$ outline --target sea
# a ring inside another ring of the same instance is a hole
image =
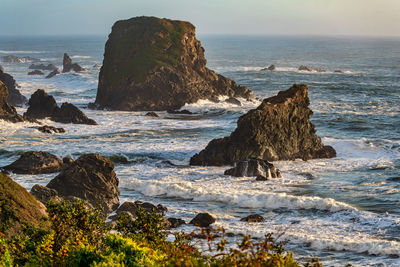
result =
[[[270,232],[302,262],[317,256],[325,266],[400,266],[400,39],[364,37],[248,36],[198,35],[204,48],[209,68],[253,90],[256,97],[252,102],[241,99],[243,105],[239,106],[222,102],[217,104],[204,99],[181,108],[191,110],[192,115],[160,113],[158,118],[144,116],[146,112],[129,112],[87,109],[87,104],[95,101],[99,74],[107,35],[101,36],[0,37],[0,55],[30,56],[62,68],[63,53],[68,53],[73,61],[86,68],[87,72],[62,74],[50,79],[27,75],[30,63],[0,63],[16,79],[22,93],[29,98],[39,87],[54,96],[58,103],[67,102],[73,103],[98,122],[97,126],[57,123],[47,120],[41,120],[46,124],[64,128],[67,133],[50,135],[39,132],[32,123],[11,123],[0,121],[0,166],[6,165],[17,159],[22,152],[30,150],[43,150],[62,157],[69,156],[75,159],[85,153],[97,153],[114,159],[116,173],[120,180],[121,202],[141,200],[168,206],[167,217],[181,218],[188,222],[199,212],[208,212],[217,218],[215,225],[224,227],[226,232],[247,234],[260,239]],[[272,96],[296,83],[308,85],[313,116],[311,120],[324,144],[333,146],[337,152],[337,158],[312,160],[278,161],[273,164],[283,172],[283,178],[259,182],[253,177],[237,178],[223,175],[227,167],[189,167],[189,158],[201,150],[213,139],[229,135],[235,128],[238,117],[258,106],[263,98]],[[34,175],[11,174],[11,178],[29,190],[35,184],[46,185],[56,174]],[[251,214],[261,214],[266,220],[262,223],[244,223],[239,219]],[[313,69],[320,68],[326,72],[297,70],[301,64]],[[272,63],[277,67],[274,71],[262,71]],[[194,227],[184,226],[178,230],[190,232]],[[21,115],[27,107],[16,108]]]

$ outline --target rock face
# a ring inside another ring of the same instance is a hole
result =
[[[54,121],[64,123],[86,124],[93,125],[98,125],[95,121],[89,118],[80,110],[72,104],[66,102],[62,104],[61,108],[59,108],[53,96],[49,95],[42,89],[38,89],[31,97],[28,103],[29,107],[23,116],[31,118],[40,119],[49,118]]]
[[[196,226],[203,227],[207,227],[215,222],[216,220],[213,216],[207,213],[200,213],[196,215],[195,218],[192,219],[189,224],[192,224]]]
[[[200,43],[195,37],[195,28],[190,22],[154,18],[156,17],[137,17],[127,20],[119,21],[115,23],[105,47],[104,59],[99,76],[99,85],[95,105],[99,108],[108,108],[116,110],[154,110],[178,109],[186,103],[192,103],[202,99],[210,99],[221,94],[234,97],[242,97],[248,99],[253,97],[253,93],[245,87],[238,85],[233,81],[215,73],[207,68],[204,56],[204,50]]]
[[[259,181],[262,176],[265,180],[268,178],[280,178],[281,174],[280,170],[275,168],[274,165],[264,160],[256,159],[250,159],[237,162],[233,168],[226,170],[224,174],[233,176],[238,177],[251,177],[256,176]]]
[[[114,166],[110,160],[97,154],[88,154],[80,157],[64,169],[62,170],[60,174],[50,181],[47,187],[56,190],[59,196],[63,198],[72,197],[76,197],[87,201],[96,208],[100,204],[106,214],[118,208],[119,204],[119,193],[118,184],[119,182],[114,171]]]
[[[76,72],[79,72],[86,71],[85,69],[80,66],[80,65],[76,63],[72,63],[72,60],[67,53],[64,53],[63,62],[63,68],[62,72],[65,73],[70,72],[72,70]]]
[[[39,152],[35,151],[29,151],[23,153],[16,161],[9,165],[4,167],[4,169],[20,174],[33,174],[52,173],[61,171],[64,166],[63,161],[56,156],[52,154],[46,152],[40,151]]]
[[[38,201],[21,186],[16,183],[10,178],[4,174],[0,173],[0,232],[4,233],[7,238],[21,233],[24,228],[31,226],[44,229],[47,224],[46,218],[47,216],[46,209],[44,205]]]
[[[231,165],[238,161],[244,160],[250,158],[256,158],[269,161],[282,160],[292,160],[298,158],[305,160],[317,158],[330,158],[336,156],[336,152],[332,147],[323,145],[321,140],[316,134],[315,126],[309,121],[312,115],[312,111],[308,108],[309,104],[308,89],[306,85],[293,85],[289,90],[279,92],[277,96],[264,99],[262,103],[257,108],[250,111],[238,119],[237,127],[233,133],[228,137],[212,140],[205,149],[191,158],[190,165],[212,165],[216,166],[227,165]]]
[[[1,81],[5,84],[8,89],[8,96],[7,101],[10,105],[15,106],[21,106],[27,102],[27,100],[25,96],[23,96],[17,88],[18,86],[16,82],[12,76],[10,74],[4,73],[4,71],[0,69],[0,81]]]
[[[0,81],[0,119],[12,122],[20,122],[24,121],[23,117],[17,113],[16,109],[12,106],[8,104],[7,100],[8,96],[8,90],[5,84],[4,83]]]
[[[35,65],[36,64],[31,64],[29,67],[29,69],[42,70],[47,70],[51,71],[58,70],[58,68],[53,64],[48,64],[47,66],[43,64],[39,64]]]
[[[9,56],[4,56],[1,58],[3,62],[12,63],[18,63],[33,62],[37,62],[41,60],[39,59],[34,58],[27,56],[23,57],[19,57],[12,55],[7,55]]]

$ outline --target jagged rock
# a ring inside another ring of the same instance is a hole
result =
[[[53,179],[48,183],[47,187],[56,190],[59,196],[63,198],[74,197],[82,199],[96,207],[99,205],[103,208],[104,213],[109,213],[114,210],[119,206],[119,193],[118,184],[119,182],[114,171],[114,165],[110,160],[97,154],[88,154],[80,157],[65,168]]]
[[[242,106],[242,103],[237,99],[233,97],[229,97],[229,98],[225,100],[225,102],[236,105],[241,106]]]
[[[31,118],[40,119],[49,118],[54,121],[64,123],[86,124],[93,125],[98,125],[95,121],[89,118],[81,111],[77,107],[72,104],[66,102],[61,105],[61,108],[59,108],[53,96],[49,95],[42,89],[38,89],[31,97],[28,103],[29,107],[23,116]]]
[[[276,69],[276,66],[272,64],[273,65],[268,66],[270,67],[262,68],[261,71],[268,71],[266,70],[271,71],[272,71]]]
[[[194,113],[190,111],[185,109],[183,110],[176,110],[171,109],[167,110],[167,113],[174,114],[179,114],[190,115]]]
[[[72,60],[67,53],[64,53],[63,62],[63,68],[62,72],[65,73],[69,72],[72,70],[76,72],[80,72],[85,71],[87,70],[83,68],[78,64],[76,63],[72,63]]]
[[[55,70],[54,70],[48,74],[45,78],[48,79],[53,77],[61,73],[57,70],[59,69]]]
[[[29,69],[40,70],[48,70],[52,71],[57,70],[59,69],[53,64],[48,64],[47,66],[43,64],[39,64],[35,65],[36,64],[31,64],[29,67]]]
[[[301,71],[306,71],[311,72],[311,69],[306,66],[302,65],[297,69]]]
[[[167,218],[167,220],[168,220],[170,224],[170,228],[176,228],[182,225],[186,224],[186,223],[183,219],[175,218]]]
[[[235,97],[242,97],[248,99],[253,97],[253,93],[245,87],[238,85],[233,81],[208,69],[204,55],[204,50],[199,42],[195,37],[195,27],[188,22],[150,17],[137,17],[127,20],[119,21],[115,23],[106,45],[103,63],[99,76],[99,83],[97,95],[95,102],[99,108],[107,108],[115,110],[129,110],[133,111],[178,109],[187,103],[193,103],[201,99],[211,99],[220,95],[225,95]]]
[[[49,201],[59,202],[63,200],[58,196],[58,195],[57,191],[53,189],[37,184],[33,186],[30,192],[37,200],[46,205]]]
[[[27,151],[22,154],[19,159],[7,166],[3,167],[5,169],[12,172],[20,174],[33,174],[52,173],[60,171],[64,166],[63,162],[56,156],[52,154],[46,152],[40,151]]]
[[[18,57],[13,55],[9,55],[7,56],[3,56],[2,59],[3,62],[12,63],[18,63],[33,62],[37,62],[41,60],[39,59],[33,58],[28,56],[22,57]]]
[[[14,182],[11,178],[0,172],[0,231],[6,235],[6,238],[21,234],[24,229],[32,227],[46,229],[49,225],[47,219],[46,207],[38,201],[21,186]]]
[[[12,122],[20,122],[24,121],[24,118],[20,115],[19,115],[14,107],[8,104],[7,100],[8,94],[8,90],[5,84],[1,81],[0,82],[0,119]]]
[[[21,106],[27,102],[27,100],[25,96],[23,96],[17,88],[18,86],[16,82],[13,77],[9,74],[0,69],[0,81],[2,81],[6,86],[8,90],[8,96],[7,101],[10,105],[15,106]]]
[[[148,112],[148,114],[147,112],[145,116],[154,117],[159,117],[159,115],[157,113],[153,112]]]
[[[33,71],[28,73],[28,75],[43,75],[45,74],[41,71],[39,70],[35,70]]]
[[[200,213],[196,215],[195,218],[192,219],[189,224],[192,224],[196,226],[203,227],[207,227],[215,222],[216,220],[213,216],[207,213]]]
[[[249,222],[264,222],[264,218],[261,215],[255,214],[251,215],[250,215],[246,217],[240,219],[240,221]]]
[[[224,172],[225,175],[229,175],[237,177],[251,177],[255,176],[257,177],[274,178],[280,178],[280,171],[275,168],[273,164],[272,164],[267,161],[259,159],[248,159],[241,161],[237,162],[233,168],[229,169]]]
[[[53,126],[46,125],[36,128],[41,132],[50,134],[57,133],[65,133],[65,129],[61,128],[57,128]]]
[[[308,108],[309,104],[308,89],[306,85],[293,85],[289,90],[279,92],[277,96],[264,99],[260,105],[239,118],[237,124],[238,125],[234,132],[228,137],[212,140],[205,149],[198,154],[194,155],[190,160],[190,165],[211,165],[216,166],[227,165],[231,165],[238,161],[244,160],[250,158],[256,158],[269,161],[282,160],[292,160],[298,158],[305,160],[316,158],[330,158],[336,156],[336,151],[330,146],[324,146],[316,133],[315,127],[310,121],[313,112]]]

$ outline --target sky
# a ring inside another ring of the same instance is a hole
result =
[[[115,21],[143,15],[190,21],[195,25],[198,34],[239,34],[274,35],[325,35],[400,36],[400,0],[195,0],[46,0],[0,0],[0,35],[55,35],[108,34]]]

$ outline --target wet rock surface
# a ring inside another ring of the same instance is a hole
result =
[[[52,173],[60,171],[65,166],[61,159],[54,155],[46,152],[40,151],[27,151],[22,154],[19,159],[7,166],[3,167],[6,170],[11,171],[15,173],[22,174],[33,174]]]

